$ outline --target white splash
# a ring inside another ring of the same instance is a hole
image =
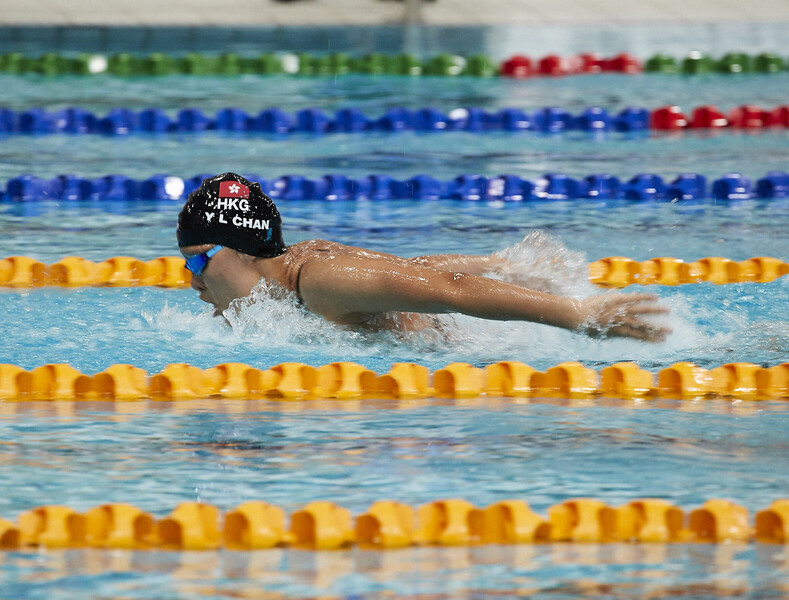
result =
[[[504,259],[505,263],[486,275],[536,290],[577,298],[588,296],[596,292],[596,288],[588,281],[588,269],[585,253],[568,249],[559,239],[540,231],[532,231],[521,241],[507,248],[493,253],[494,257]]]

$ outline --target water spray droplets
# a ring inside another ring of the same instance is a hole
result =
[[[559,239],[540,231],[535,231],[530,233],[521,241],[505,249],[495,252],[494,256],[504,259],[505,263],[489,276],[540,291],[577,298],[588,296],[598,291],[588,280],[588,269],[585,253],[569,250]]]

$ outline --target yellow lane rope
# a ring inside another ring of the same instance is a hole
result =
[[[541,372],[522,362],[501,361],[479,369],[468,363],[456,362],[431,372],[426,366],[410,363],[395,363],[383,376],[354,362],[336,362],[317,367],[295,362],[282,363],[267,369],[260,369],[241,363],[224,363],[204,370],[188,364],[170,364],[159,373],[150,375],[142,369],[128,364],[116,364],[95,375],[84,374],[67,364],[47,364],[28,371],[16,365],[0,364],[0,406],[17,401],[84,400],[130,401],[134,400],[173,401],[219,398],[248,400],[261,399],[280,401],[394,399],[554,398],[573,399],[613,398],[624,399],[685,399],[720,398],[736,400],[789,400],[789,362],[767,368],[751,363],[730,363],[708,370],[689,362],[678,362],[654,374],[631,362],[616,363],[596,371],[577,362],[564,362]]]
[[[120,287],[139,286],[156,286],[172,288],[189,287],[190,274],[185,268],[181,257],[161,257],[146,261],[120,255],[98,263],[76,256],[66,257],[53,264],[46,264],[26,256],[14,256],[0,260],[0,287],[25,288],[52,286],[69,287],[98,286]],[[789,273],[789,263],[773,257],[754,257],[740,262],[721,257],[708,257],[692,262],[685,262],[679,258],[659,257],[640,262],[626,257],[608,257],[589,264],[589,281],[603,287],[623,287],[633,284],[656,284],[673,286],[684,284],[707,282],[718,284],[750,282],[770,282]]]
[[[161,521],[131,504],[105,504],[80,513],[67,506],[41,506],[20,514],[16,523],[0,519],[0,548],[11,549],[35,546],[49,548],[97,547],[133,549],[210,550],[221,548],[249,550],[279,547],[330,550],[355,546],[373,548],[401,548],[411,546],[465,546],[485,544],[527,544],[560,542],[595,543],[624,542],[660,543],[789,543],[789,499],[779,499],[750,519],[746,508],[727,500],[711,499],[689,513],[662,499],[637,499],[616,508],[594,498],[578,498],[549,507],[545,517],[533,511],[524,500],[503,500],[482,509],[463,499],[438,500],[416,508],[389,499],[376,502],[355,518],[350,511],[329,501],[313,501],[290,514],[289,524],[284,509],[261,501],[247,501],[222,515],[216,506],[188,501],[179,505]]]

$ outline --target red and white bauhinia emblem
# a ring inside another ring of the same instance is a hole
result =
[[[234,181],[221,181],[219,188],[219,197],[224,198],[249,198],[250,195],[248,186]]]

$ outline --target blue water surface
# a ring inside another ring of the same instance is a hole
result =
[[[378,499],[396,499],[413,505],[458,496],[481,506],[507,498],[523,498],[539,511],[574,496],[596,497],[614,505],[641,497],[665,498],[690,511],[708,498],[727,497],[754,512],[787,495],[786,402],[562,400],[480,400],[468,401],[311,403],[299,404],[208,400],[189,403],[0,403],[1,517],[11,518],[39,504],[64,504],[83,510],[108,501],[131,502],[162,517],[181,501],[200,500],[227,509],[254,498],[293,510],[312,500],[333,500],[358,514]],[[734,360],[775,365],[789,358],[789,284],[785,278],[769,283],[640,288],[660,295],[674,333],[662,344],[590,339],[541,325],[487,322],[462,316],[445,316],[444,335],[399,336],[351,331],[308,314],[293,301],[274,301],[264,295],[230,327],[210,314],[190,289],[124,288],[0,290],[0,361],[27,368],[64,361],[89,374],[116,363],[132,363],[154,373],[176,361],[205,368],[232,360],[263,368],[289,360],[316,365],[350,359],[383,374],[395,361],[413,361],[435,369],[457,360],[481,366],[500,360],[522,360],[541,370],[570,359],[597,368],[628,359],[653,372],[684,359],[711,368]],[[89,550],[4,553],[0,566],[0,598],[110,598],[347,597],[477,598],[519,596],[550,598],[743,595],[780,598],[787,588],[785,551],[761,545],[635,546],[549,545],[537,547],[415,548],[392,552],[313,553],[291,550],[251,553],[120,553]],[[289,173],[410,176],[421,171],[446,180],[460,173],[510,173],[533,178],[552,171],[578,177],[601,171],[625,178],[644,171],[669,177],[695,171],[712,178],[733,170],[755,179],[771,169],[789,169],[786,131],[765,132],[601,137],[449,133],[273,138],[253,135],[8,137],[0,140],[0,180],[27,172],[44,178],[71,172],[88,178],[116,172],[139,178],[162,172],[184,177],[230,170],[273,177]],[[522,279],[575,298],[598,292],[587,281],[587,263],[606,256],[746,259],[756,255],[789,259],[789,205],[784,200],[706,201],[687,203],[561,201],[511,204],[444,201],[280,202],[287,243],[321,237],[407,256],[449,252],[511,252]],[[523,108],[557,105],[577,112],[595,103],[616,112],[626,106],[717,103],[724,110],[745,102],[772,106],[786,102],[789,75],[740,77],[586,77],[527,80],[348,78],[328,79],[264,78],[62,79],[2,76],[0,104],[19,111],[37,105],[51,110],[77,104],[98,112],[117,106],[214,109],[234,105],[252,112],[272,106],[295,110],[315,105],[329,111],[351,104],[373,116],[392,106]],[[0,204],[0,256],[25,255],[50,263],[72,254],[97,261],[122,254],[147,259],[176,253],[174,230],[180,202],[87,203],[42,201]]]

